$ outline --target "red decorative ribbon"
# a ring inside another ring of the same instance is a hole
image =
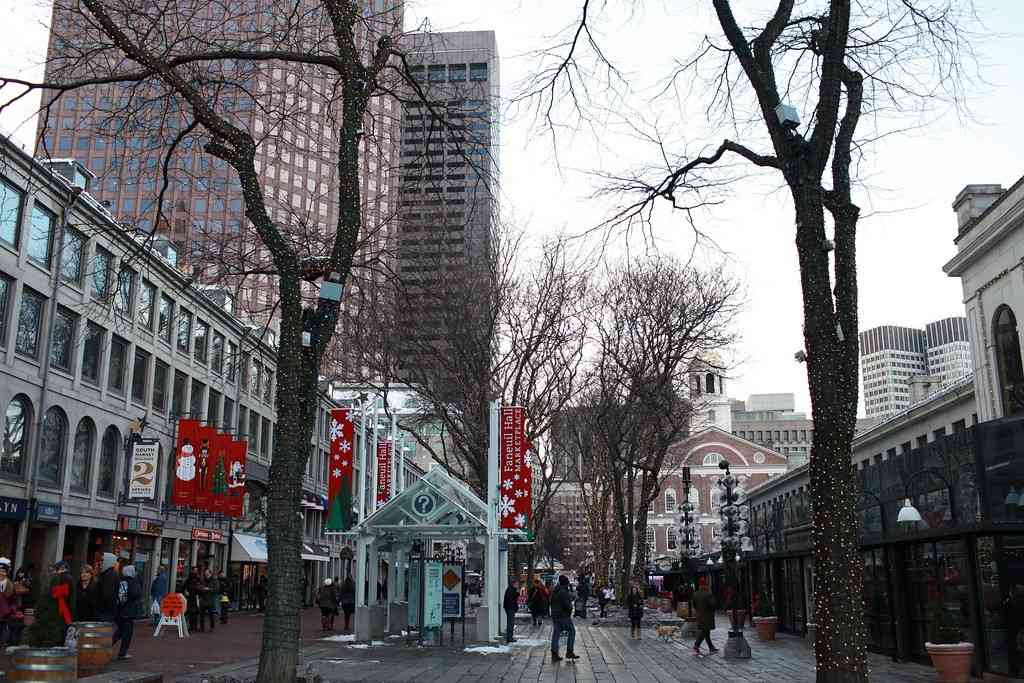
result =
[[[58,603],[58,609],[66,625],[72,623],[72,616],[66,600],[70,595],[70,585],[62,582],[51,588],[51,595]]]

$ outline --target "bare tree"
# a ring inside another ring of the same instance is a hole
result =
[[[43,90],[39,147],[44,155],[54,151],[57,125],[49,116],[58,100],[79,96],[90,125],[107,134],[119,167],[111,178],[139,183],[147,205],[135,222],[143,244],[151,231],[192,235],[188,250],[197,278],[219,276],[252,293],[245,306],[264,320],[278,321],[277,427],[268,504],[269,598],[260,659],[259,681],[293,681],[298,654],[302,524],[297,512],[307,453],[317,409],[317,384],[326,350],[332,346],[340,305],[335,297],[318,297],[318,281],[330,278],[344,283],[363,260],[377,259],[380,226],[364,222],[370,193],[363,178],[370,149],[394,149],[397,118],[372,116],[389,108],[378,103],[419,91],[398,48],[403,15],[400,6],[373,13],[354,0],[303,0],[293,3],[259,0],[223,4],[182,0],[56,0],[45,83],[0,77],[0,110],[34,90]],[[187,220],[187,208],[173,205],[174,188],[199,181],[238,189],[247,225],[221,226],[220,232],[178,222]],[[298,148],[319,152],[320,165],[298,187],[273,173],[274,162]],[[373,254],[358,252],[369,243]]]
[[[705,83],[708,120],[727,130],[730,137],[695,156],[674,149],[654,133],[656,166],[611,177],[604,193],[622,200],[607,225],[648,228],[653,206],[661,201],[687,213],[695,230],[694,208],[720,202],[719,189],[736,181],[734,159],[782,176],[793,204],[802,293],[807,373],[815,430],[811,459],[816,584],[815,611],[819,627],[816,651],[818,681],[863,681],[867,678],[866,645],[859,594],[862,572],[854,512],[856,489],[849,458],[858,398],[856,229],[861,212],[853,197],[856,165],[867,145],[910,126],[907,120],[943,100],[959,105],[974,57],[969,26],[974,17],[970,0],[807,0],[777,0],[774,10],[753,20],[737,18],[730,0],[712,0],[721,35],[706,37],[691,55],[679,57],[662,94],[676,97],[687,82]],[[537,106],[538,117],[555,130],[561,104],[584,110],[600,79],[621,93],[629,88],[623,73],[613,65],[591,28],[608,4],[582,0],[580,18],[569,39],[543,55],[542,64],[523,97]],[[801,134],[800,111],[808,119]]]

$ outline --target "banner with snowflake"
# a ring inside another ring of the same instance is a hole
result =
[[[500,485],[499,508],[500,529],[528,529],[532,514],[532,468],[529,455],[529,445],[525,437],[525,408],[518,406],[502,407],[500,415],[499,468]]]
[[[347,532],[352,526],[352,503],[354,447],[354,427],[351,409],[336,409],[331,411],[332,422],[330,432],[330,455],[328,465],[328,503],[325,530],[333,533]]]
[[[377,482],[376,501],[378,507],[389,502],[391,490],[391,471],[392,441],[380,441],[377,447]]]

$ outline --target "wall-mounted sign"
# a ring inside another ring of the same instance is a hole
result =
[[[128,489],[128,495],[129,499],[146,500],[154,500],[156,495],[157,478],[160,450],[160,441],[151,439],[136,439],[132,443]]]
[[[118,516],[117,528],[122,531],[127,531],[147,535],[160,536],[163,532],[163,527],[161,523],[148,520],[125,516]]]
[[[61,517],[61,505],[57,503],[53,503],[36,500],[34,502],[32,518],[36,521],[51,522],[59,522]]]
[[[28,500],[0,496],[0,519],[13,520],[20,521],[26,519],[28,508]]]
[[[443,568],[442,581],[443,590],[442,597],[442,618],[446,619],[462,617],[463,569],[462,564],[444,564]]]
[[[224,533],[218,530],[202,528],[192,528],[192,539],[195,540],[217,542],[224,542]]]

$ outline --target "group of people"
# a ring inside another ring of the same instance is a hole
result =
[[[0,557],[0,643],[11,645],[16,645],[20,644],[24,630],[24,610],[33,606],[32,581],[29,567],[24,567],[18,570],[16,574],[11,575],[11,561],[6,558]]]
[[[322,629],[325,632],[333,631],[335,627],[335,620],[339,613],[339,606],[344,615],[344,623],[343,632],[350,632],[351,617],[355,610],[356,591],[354,582],[351,576],[347,576],[343,582],[336,578],[327,578],[317,592],[315,600],[321,611]]]
[[[183,587],[183,592],[187,602],[186,620],[190,631],[206,632],[206,624],[209,623],[209,632],[214,632],[218,617],[221,624],[228,624],[230,597],[228,593],[230,585],[221,569],[215,571],[210,568],[192,567],[188,574]]]
[[[574,653],[575,637],[575,627],[572,620],[573,612],[577,597],[572,590],[567,576],[560,575],[554,590],[549,590],[549,585],[536,580],[528,595],[528,602],[535,627],[540,624],[543,616],[550,614],[552,621],[552,638],[551,643],[552,661],[557,662],[563,659],[559,654],[560,641],[563,633],[567,634],[567,642],[565,659],[574,660],[580,658]],[[519,606],[519,582],[515,578],[511,579],[503,597],[503,607],[506,613],[506,643],[515,642],[514,633],[515,616]]]
[[[68,564],[62,560],[53,566],[54,574],[50,591],[51,597],[56,598],[67,628],[72,622],[71,610],[65,610],[64,598],[73,594],[73,621],[105,621],[113,623],[115,628],[113,643],[119,646],[118,659],[126,659],[130,657],[128,653],[133,637],[135,619],[144,616],[142,599],[142,591],[134,565],[118,559],[113,553],[104,553],[98,577],[92,566],[87,564],[82,567],[78,582],[72,585]]]

